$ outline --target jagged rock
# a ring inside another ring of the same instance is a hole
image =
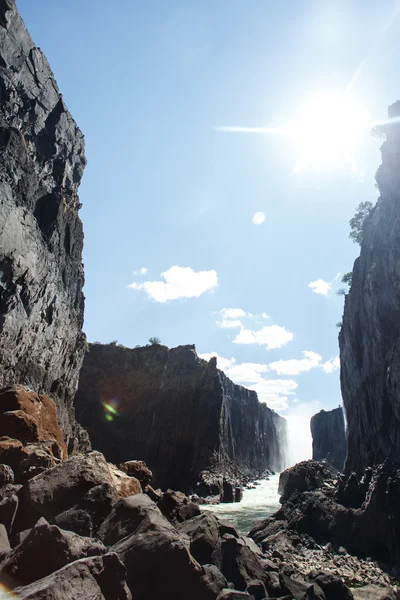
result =
[[[352,589],[354,600],[396,600],[397,596],[393,589],[386,587],[382,587],[375,585],[368,585],[363,587]]]
[[[11,494],[6,496],[0,500],[0,521],[6,528],[9,535],[13,528],[14,522],[19,504],[19,500],[16,494]]]
[[[247,592],[243,592],[230,589],[223,589],[219,595],[218,594],[217,600],[255,600],[253,596],[249,595]]]
[[[334,480],[331,474],[324,464],[313,461],[303,461],[281,473],[279,480],[279,486],[278,490],[281,495],[281,502],[286,500],[295,493],[301,493],[305,491],[315,490],[323,486],[326,481]]]
[[[9,436],[20,441],[25,445],[30,442],[46,442],[51,440],[59,446],[60,458],[67,458],[67,449],[63,439],[63,435],[58,422],[56,406],[53,401],[45,395],[39,395],[21,386],[16,387],[8,387],[0,390],[0,436]]]
[[[164,516],[174,523],[180,523],[197,516],[201,514],[200,508],[197,504],[190,502],[186,495],[172,490],[167,490],[161,497],[157,504]]]
[[[123,500],[115,506],[111,514],[98,531],[98,535],[106,544],[110,544],[115,540],[119,540],[111,547],[128,569],[127,581],[135,600],[144,600],[161,597],[166,600],[215,600],[215,582],[204,576],[205,572],[189,553],[188,544],[145,494]]]
[[[316,461],[325,461],[339,471],[343,471],[347,453],[347,443],[344,417],[342,407],[337,408],[329,411],[322,410],[311,418],[312,450],[313,451],[312,458]]]
[[[22,600],[69,600],[82,600],[83,598],[97,600],[132,600],[132,596],[126,585],[126,569],[115,554],[110,553],[105,555],[81,559],[70,564],[46,577],[27,586],[15,588],[14,593]]]
[[[312,571],[307,578],[310,581],[317,583],[324,593],[327,600],[353,600],[353,595],[340,577],[332,575],[331,573],[327,573],[323,571]]]
[[[74,507],[61,513],[51,520],[51,524],[57,525],[59,528],[73,532],[84,537],[92,537],[94,532],[94,527],[92,518],[88,511],[75,507]]]
[[[229,534],[224,534],[221,546],[222,557],[221,566],[221,571],[228,581],[232,582],[237,590],[244,591],[249,583],[255,579],[265,580],[265,570],[261,559],[248,546],[242,538],[237,538]]]
[[[86,162],[83,138],[65,105],[45,56],[33,43],[13,2],[3,0],[0,5],[0,80],[1,96],[0,119],[0,196],[2,200],[0,216],[0,325],[2,332],[0,339],[0,386],[24,384],[41,393],[48,393],[56,401],[60,423],[66,440],[73,448],[76,437],[87,447],[88,439],[75,424],[73,399],[85,347],[85,338],[82,332],[84,300],[82,289],[84,281],[81,255],[83,242],[82,225],[78,215],[80,205],[77,192]]]
[[[204,565],[209,563],[221,567],[221,549],[219,524],[217,518],[211,514],[202,514],[184,522],[178,526],[178,531],[183,534],[187,535],[190,541],[190,551],[192,555],[200,564]]]
[[[171,349],[159,345],[130,349],[114,345],[91,344],[85,357],[75,401],[78,421],[88,429],[93,445],[104,453],[108,460],[118,464],[128,456],[139,456],[151,469],[156,486],[209,495],[207,490],[197,489],[200,473],[210,469],[222,483],[222,475],[235,481],[261,475],[268,468],[281,471],[284,463],[286,424],[285,420],[258,400],[256,393],[234,384],[217,368],[214,357],[208,363],[197,356],[194,346],[182,346]],[[118,397],[118,404],[111,408],[123,414],[123,423],[118,416],[112,421],[107,420],[101,399]],[[217,493],[221,493],[221,486],[217,485]]]
[[[400,512],[400,470],[395,469],[389,462],[368,471],[365,479],[359,484],[366,487],[365,499],[360,508],[348,508],[338,502],[338,484],[330,476],[326,485],[322,484],[314,491],[315,464],[310,460],[309,463],[302,463],[302,481],[311,481],[311,490],[299,493],[295,485],[292,494],[284,503],[279,512],[277,539],[284,536],[290,539],[293,532],[310,536],[319,544],[331,543],[336,548],[343,547],[351,554],[361,557],[370,557],[391,564],[396,564],[400,559]],[[251,533],[266,552],[274,545],[273,518],[257,523]],[[283,525],[287,532],[278,532]],[[311,475],[305,474],[308,467]],[[285,498],[289,490],[285,488]]]
[[[69,531],[64,531],[53,525],[49,525],[44,519],[40,519],[36,525],[19,545],[10,552],[0,566],[0,580],[12,587],[26,585],[47,576],[68,564],[82,558],[104,554],[106,550],[101,542],[88,538],[81,537]]]
[[[0,464],[0,486],[3,486],[9,484],[13,484],[14,482],[14,473],[11,467],[7,465],[3,464]]]
[[[148,468],[144,461],[133,460],[124,462],[119,465],[119,469],[124,472],[131,477],[135,477],[140,483],[144,487],[151,483],[152,477],[152,472]]]
[[[7,436],[2,436],[0,439],[0,461],[4,464],[9,465],[13,469],[14,473],[18,472],[21,461],[28,457],[28,453],[21,442],[19,440],[13,439]]]
[[[165,520],[160,511],[147,495],[143,494],[139,494],[135,496],[126,498],[118,502],[113,508],[111,512],[101,525],[96,535],[108,546],[115,544],[121,539],[132,534],[144,519],[154,519],[157,523],[161,518],[163,524],[168,523],[167,528],[172,530],[172,525]]]
[[[201,583],[206,586],[210,594],[214,594],[215,599],[223,589],[227,587],[228,583],[225,578],[220,571],[215,565],[211,564],[203,564],[203,574],[200,579]]]
[[[398,123],[395,119],[382,127],[382,131],[387,136],[381,147],[382,163],[377,172],[376,179],[380,194],[377,203],[364,223],[360,256],[354,263],[351,288],[345,298],[343,323],[339,336],[341,363],[341,387],[348,428],[348,456],[345,470],[361,475],[366,467],[382,463],[387,457],[396,463],[400,463],[400,438],[398,434],[400,423],[400,408],[398,391],[400,372],[400,352],[397,333],[400,311],[398,246],[400,237],[400,189],[399,164],[400,131]],[[400,103],[396,102],[388,109],[389,119],[400,116]]]
[[[103,455],[97,452],[92,452],[86,455],[72,457],[51,469],[43,472],[27,482],[24,487],[24,496],[31,507],[41,516],[52,518],[76,505],[91,488],[106,483],[115,488],[118,496],[123,497],[140,491],[140,484],[136,479],[130,478],[122,472],[118,472],[117,468],[107,463]]]
[[[265,600],[266,596],[267,595],[265,586],[262,580],[253,580],[251,581],[250,581],[246,589],[246,592],[253,596],[255,600]]]
[[[55,458],[51,450],[46,445],[32,444],[28,444],[25,448],[25,450],[28,454],[28,456],[22,460],[19,464],[17,480],[21,483],[24,483],[33,477],[41,473],[47,469],[56,466],[60,461],[59,459]]]
[[[1,562],[10,551],[11,549],[9,538],[5,527],[4,524],[0,523],[0,560]]]
[[[292,577],[284,572],[280,574],[281,585],[283,592],[291,595],[296,600],[306,600],[310,599],[317,600],[326,600],[324,594],[318,584],[308,583],[299,577]]]

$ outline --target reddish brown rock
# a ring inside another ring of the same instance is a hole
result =
[[[144,461],[134,460],[124,462],[119,465],[120,470],[124,471],[127,475],[137,478],[143,487],[151,483],[152,477],[152,473]]]
[[[25,444],[30,442],[54,440],[61,447],[61,458],[67,458],[67,449],[63,439],[63,435],[58,422],[56,406],[54,402],[46,395],[39,395],[21,386],[4,388],[0,393],[0,410],[3,412],[0,415],[0,435],[7,435],[19,440]]]
[[[15,473],[18,471],[21,461],[25,459],[29,456],[21,441],[5,436],[0,437],[0,459],[1,463],[8,465],[13,469]]]

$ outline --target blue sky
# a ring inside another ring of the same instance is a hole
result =
[[[297,173],[292,172],[306,146],[303,139],[300,148],[287,136],[228,133],[215,130],[215,126],[235,125],[249,127],[282,126],[295,116],[313,93],[339,96],[354,77],[351,95],[366,106],[373,120],[385,119],[388,105],[400,98],[397,57],[400,26],[396,3],[391,0],[376,2],[307,0],[272,3],[265,0],[139,1],[115,0],[112,6],[104,0],[89,1],[19,0],[17,4],[36,44],[46,53],[69,109],[85,135],[88,164],[80,190],[85,237],[84,255],[86,308],[84,329],[90,341],[113,341],[129,346],[146,343],[149,336],[157,336],[168,346],[194,343],[200,354],[215,352],[230,362],[220,361],[234,379],[260,391],[260,398],[284,414],[298,416],[340,404],[339,372],[333,359],[338,355],[337,322],[341,320],[343,299],[333,292],[342,285],[335,276],[350,270],[359,248],[349,240],[349,220],[360,201],[375,201],[374,175],[380,161],[379,141],[366,134],[354,146],[355,173],[343,160],[331,168],[309,166]],[[314,293],[308,284],[322,279],[333,287],[326,295]],[[257,211],[265,214],[265,221],[257,226],[251,219]],[[224,309],[241,309],[241,313],[220,312]],[[321,153],[327,152],[327,143],[321,142]],[[147,273],[133,275],[143,267]]]

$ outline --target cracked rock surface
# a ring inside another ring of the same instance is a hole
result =
[[[82,332],[84,301],[82,290],[84,280],[82,260],[83,232],[78,212],[80,204],[77,192],[86,162],[83,136],[66,107],[46,58],[34,44],[12,0],[1,0],[0,5],[0,379],[0,387],[23,383],[39,393],[47,393],[56,401],[60,425],[71,448],[87,441],[74,420],[73,400],[84,352],[85,338]]]

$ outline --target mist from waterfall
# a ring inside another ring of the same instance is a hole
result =
[[[312,458],[312,439],[310,427],[310,421],[312,416],[322,408],[320,401],[311,401],[313,402],[292,404],[284,416],[287,422],[287,435],[288,439],[287,458],[287,467],[291,466],[299,462]]]

